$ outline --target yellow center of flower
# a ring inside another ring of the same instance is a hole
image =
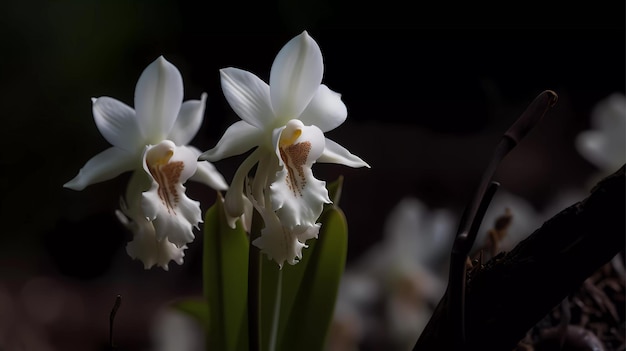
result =
[[[300,137],[302,133],[302,129],[289,130],[286,127],[285,129],[281,135],[279,144],[281,148],[287,146],[291,145]]]

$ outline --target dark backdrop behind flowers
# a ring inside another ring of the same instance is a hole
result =
[[[525,3],[477,7],[471,3],[431,5],[388,2],[375,4],[325,1],[297,4],[285,1],[245,4],[230,2],[176,2],[38,1],[7,1],[1,5],[0,99],[2,110],[0,161],[0,237],[0,348],[23,344],[38,349],[80,350],[105,348],[108,338],[108,314],[117,293],[124,297],[116,324],[116,343],[127,349],[137,350],[150,348],[150,320],[164,303],[177,297],[200,292],[201,238],[189,247],[183,266],[171,265],[168,273],[156,268],[145,272],[141,263],[130,259],[123,250],[129,237],[113,215],[127,179],[122,177],[75,192],[62,187],[92,155],[109,147],[94,125],[90,97],[112,96],[132,106],[135,81],[145,66],[162,54],[182,71],[186,99],[198,99],[203,91],[208,93],[204,125],[192,143],[204,151],[214,145],[227,126],[237,120],[221,93],[218,69],[230,66],[244,68],[267,80],[272,60],[285,42],[305,29],[320,45],[325,61],[325,84],[341,94],[348,109],[348,121],[328,135],[368,162],[373,169],[363,171],[335,165],[318,164],[314,170],[318,178],[330,181],[344,174],[345,184],[341,205],[347,215],[350,233],[349,262],[381,239],[385,217],[402,198],[411,194],[433,207],[444,207],[460,213],[474,188],[498,138],[539,92],[549,88],[560,94],[557,106],[502,164],[496,176],[506,190],[524,198],[539,209],[557,192],[583,186],[594,169],[574,148],[575,135],[588,127],[592,106],[614,92],[624,92],[624,3],[566,5]],[[207,188],[188,183],[190,197],[200,200],[205,211],[215,200],[215,194]],[[215,164],[229,181],[239,159]]]

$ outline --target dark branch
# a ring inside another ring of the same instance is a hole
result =
[[[476,239],[479,227],[482,221],[482,217],[499,185],[491,181],[494,174],[500,162],[529,132],[543,117],[550,108],[554,106],[558,98],[556,93],[550,90],[546,90],[541,93],[532,101],[524,112],[504,134],[495,149],[491,160],[484,172],[479,185],[462,216],[451,253],[448,281],[448,305],[446,308],[450,319],[456,323],[450,326],[454,329],[453,336],[457,348],[462,348],[465,342],[465,300],[466,261]],[[483,213],[479,214],[482,209]]]
[[[523,338],[526,332],[563,300],[566,296],[574,291],[594,272],[624,249],[626,233],[624,217],[626,212],[625,203],[625,186],[624,165],[619,170],[596,185],[586,199],[567,208],[550,219],[525,240],[521,242],[509,253],[496,256],[491,260],[467,282],[465,300],[465,315],[466,337],[464,350],[512,350],[519,340]],[[450,320],[447,309],[450,291],[447,291],[415,346],[413,350],[434,350],[455,349],[454,327],[458,321]]]

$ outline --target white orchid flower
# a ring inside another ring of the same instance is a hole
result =
[[[581,132],[576,139],[576,145],[579,152],[584,158],[599,168],[602,172],[607,174],[616,170],[626,162],[626,96],[622,93],[614,93],[597,104],[592,111],[591,122],[592,129]]]
[[[305,30],[286,44],[276,56],[271,69],[269,85],[252,73],[236,68],[225,68],[220,71],[223,92],[230,105],[242,120],[230,126],[215,147],[203,153],[199,160],[215,161],[244,153],[256,147],[235,173],[230,188],[225,197],[225,208],[229,217],[237,217],[244,213],[245,207],[244,182],[253,166],[258,164],[252,185],[251,194],[260,206],[269,208],[275,212],[281,224],[288,228],[314,227],[325,203],[331,203],[324,181],[317,180],[312,174],[311,167],[314,162],[326,162],[342,164],[352,167],[370,167],[365,162],[322,134],[342,125],[347,116],[347,110],[340,95],[321,83],[323,74],[323,61],[320,48]],[[274,240],[265,238],[258,242],[266,252],[274,251],[267,245]],[[266,203],[266,191],[270,204]]]
[[[138,180],[129,182],[126,201],[128,205],[121,210],[131,221],[122,221],[133,230],[135,237],[127,248],[129,254],[144,261],[147,269],[154,264],[166,267],[165,257],[182,264],[182,249],[194,239],[193,229],[202,221],[199,203],[187,198],[183,184],[189,179],[201,182],[217,190],[227,190],[227,184],[221,174],[208,162],[197,163],[197,158],[201,152],[188,144],[200,128],[204,114],[206,94],[202,94],[201,100],[190,100],[183,103],[183,86],[181,74],[176,67],[161,56],[147,67],[140,76],[135,89],[135,110],[112,97],[93,98],[93,114],[96,125],[103,136],[112,146],[89,160],[74,178],[63,186],[75,190],[81,190],[92,184],[111,179],[127,171],[132,171]],[[160,250],[168,254],[156,254]],[[159,259],[148,259],[157,255]]]
[[[141,260],[144,264],[144,268],[149,269],[155,265],[162,267],[166,272],[169,268],[169,262],[173,261],[180,265],[183,263],[184,251],[188,246],[177,247],[166,238],[157,241],[155,225],[144,213],[142,206],[143,198],[142,191],[150,181],[150,177],[141,172],[134,172],[128,186],[125,201],[122,197],[120,204],[121,210],[117,210],[116,214],[121,223],[133,233],[133,240],[128,243],[126,247],[126,251],[131,258]]]

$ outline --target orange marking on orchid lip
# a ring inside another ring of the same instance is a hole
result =
[[[184,163],[181,161],[163,163],[163,158],[156,162],[153,166],[149,166],[150,172],[158,185],[158,189],[157,191],[162,203],[167,209],[168,213],[176,215],[175,209],[180,201],[180,197],[176,187],[179,182],[181,174],[184,168]],[[169,154],[168,161],[171,156]]]
[[[304,171],[304,166],[305,164],[311,149],[311,143],[307,141],[280,148],[280,156],[284,163],[288,173],[286,177],[287,187],[293,192],[294,196],[303,196],[302,191],[307,183]]]

